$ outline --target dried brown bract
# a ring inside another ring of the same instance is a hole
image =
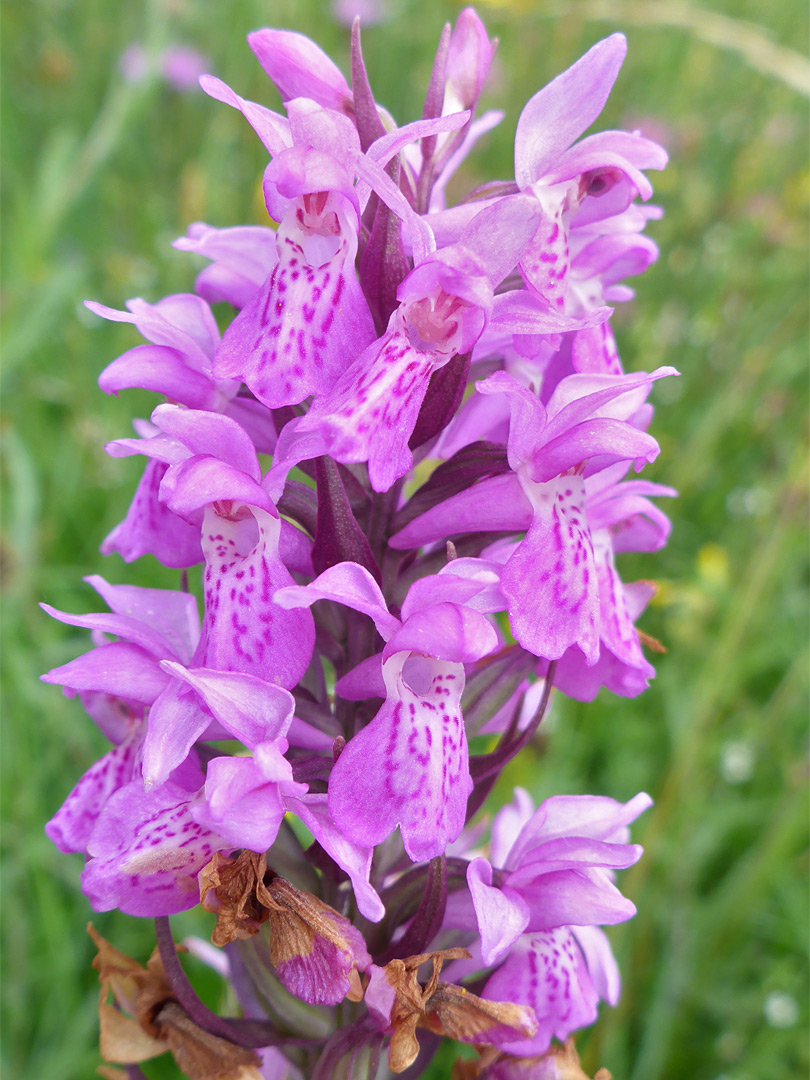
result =
[[[368,1005],[379,1016],[387,1016],[393,1033],[388,1053],[389,1067],[396,1073],[402,1072],[412,1064],[420,1051],[415,1029],[422,1027],[464,1042],[483,1045],[496,1041],[531,1037],[537,1030],[536,1017],[531,1009],[513,1004],[487,1001],[456,985],[440,982],[439,977],[443,963],[447,960],[470,957],[466,949],[454,948],[392,961],[383,968],[373,971],[366,997]],[[432,974],[424,987],[418,982],[417,969],[428,961],[432,961]]]
[[[201,903],[204,908],[217,914],[217,922],[212,935],[212,942],[218,946],[223,946],[235,940],[247,938],[257,933],[269,916],[271,901],[264,883],[267,872],[266,855],[244,850],[234,860],[219,852],[215,853],[211,861],[200,873],[200,893]]]
[[[145,968],[113,947],[89,924],[88,931],[99,951],[92,964],[99,973],[101,985],[99,1006],[101,1055],[109,1063],[136,1064],[170,1051],[181,1071],[192,1080],[261,1080],[260,1059],[252,1051],[213,1035],[199,1027],[175,998],[156,949]],[[107,1076],[115,1076],[115,1071],[107,1071]],[[107,999],[111,993],[114,1004]]]

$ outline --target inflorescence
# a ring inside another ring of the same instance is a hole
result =
[[[453,1067],[457,1079],[536,1080],[582,1076],[570,1036],[620,995],[618,971],[603,929],[636,913],[613,879],[642,855],[627,829],[651,800],[579,795],[549,797],[538,808],[520,787],[488,824],[476,816],[501,771],[533,737],[554,691],[587,702],[602,688],[627,698],[641,694],[654,674],[635,624],[655,589],[649,581],[621,582],[615,554],[656,550],[666,542],[670,522],[650,499],[675,492],[632,475],[658,455],[647,395],[673,368],[625,374],[611,328],[612,305],[634,295],[624,282],[658,257],[644,225],[658,216],[644,170],[664,167],[665,151],[638,133],[607,131],[580,138],[602,110],[626,53],[623,35],[608,36],[528,101],[516,125],[514,179],[487,182],[450,206],[447,187],[463,160],[503,114],[474,112],[496,47],[472,8],[441,36],[421,119],[399,127],[372,95],[354,23],[350,83],[314,42],[294,32],[261,29],[247,42],[285,102],[286,116],[245,99],[211,75],[200,80],[204,92],[242,112],[270,155],[262,186],[273,227],[194,225],[174,246],[209,259],[191,293],[128,301],[126,312],[88,303],[103,318],[133,323],[145,340],[110,363],[99,379],[106,394],[140,386],[166,398],[130,437],[106,446],[112,457],[143,455],[147,465],[127,515],[101,546],[131,562],[149,552],[169,568],[201,568],[202,622],[194,594],[88,580],[110,612],[75,616],[42,605],[55,619],[93,632],[93,649],[43,677],[77,696],[113,747],[79,782],[46,829],[61,851],[86,853],[82,886],[93,907],[156,919],[158,949],[144,968],[97,935],[103,1056],[129,1066],[168,1050],[191,1078],[374,1076],[380,1067],[419,1076],[443,1036],[477,1048]],[[242,1015],[219,1017],[199,1001],[180,964],[167,917],[199,904],[216,915],[212,946],[192,943],[232,983]],[[470,756],[467,738],[488,735],[490,751]],[[231,320],[221,337],[211,304]]]

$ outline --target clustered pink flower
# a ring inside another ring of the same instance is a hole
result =
[[[501,114],[475,112],[495,47],[473,9],[442,34],[420,119],[399,127],[371,93],[356,20],[352,30],[351,84],[315,43],[296,33],[267,29],[248,35],[249,46],[286,104],[281,115],[204,74],[202,90],[242,113],[268,152],[262,187],[272,227],[195,224],[174,246],[209,260],[189,294],[126,301],[126,312],[87,302],[102,318],[133,323],[144,340],[110,363],[98,380],[106,394],[142,387],[161,396],[149,419],[106,447],[113,457],[141,455],[147,462],[129,511],[101,546],[128,563],[148,554],[198,581],[203,610],[186,583],[176,592],[87,579],[110,611],[76,616],[42,605],[56,620],[92,631],[92,649],[42,677],[78,697],[113,746],[81,779],[46,828],[60,850],[86,854],[82,886],[94,908],[157,918],[163,978],[195,1025],[242,1048],[260,1049],[265,1077],[332,1075],[339,1062],[388,1045],[391,1069],[426,1064],[440,1034],[481,1046],[480,1076],[553,1076],[551,1043],[594,1021],[599,999],[616,1004],[620,978],[602,927],[636,913],[613,879],[642,855],[627,828],[651,801],[577,795],[548,797],[536,810],[524,790],[496,814],[485,849],[476,815],[500,771],[527,743],[555,692],[590,701],[600,691],[636,697],[654,674],[636,625],[655,587],[619,578],[617,555],[658,550],[666,541],[670,522],[652,500],[675,492],[633,475],[658,456],[648,396],[672,368],[625,373],[611,328],[613,305],[633,297],[626,281],[658,257],[644,225],[658,216],[646,170],[663,168],[665,151],[638,133],[608,131],[581,137],[600,114],[625,56],[623,35],[606,38],[529,100],[517,123],[513,178],[491,182],[449,206],[447,182]],[[216,943],[233,941],[225,963],[245,1011],[241,1018],[216,1018],[195,998],[176,960],[166,917],[201,903],[218,915]],[[491,754],[470,756],[467,737],[485,731],[501,735]],[[346,998],[341,1027],[327,1039],[319,1034],[335,1017],[322,1009]],[[303,1013],[278,1004],[282,991],[307,1003]],[[211,305],[232,315],[221,336]]]

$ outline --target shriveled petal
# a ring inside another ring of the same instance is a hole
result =
[[[338,827],[360,845],[371,847],[385,839],[399,823],[406,850],[413,861],[421,861],[443,853],[448,843],[456,839],[463,828],[467,799],[472,788],[465,731],[459,705],[463,684],[463,667],[434,660],[432,683],[418,695],[403,682],[402,669],[406,654],[399,654],[385,663],[384,670],[389,697],[372,722],[347,744],[332,771],[329,784],[329,808]]]

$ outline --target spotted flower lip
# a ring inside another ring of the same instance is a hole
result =
[[[420,586],[402,602],[402,621],[391,615],[377,583],[366,569],[350,562],[332,566],[309,585],[287,588],[274,594],[280,606],[310,605],[320,599],[333,599],[370,615],[386,644],[384,651],[354,679],[352,693],[374,692],[381,674],[386,701],[373,720],[347,743],[332,771],[329,783],[329,808],[336,822],[353,841],[369,847],[381,842],[399,823],[407,853],[415,861],[439,855],[462,831],[468,794],[472,788],[460,699],[464,684],[463,662],[479,658],[496,647],[497,637],[492,626],[482,614],[464,605],[464,601],[485,590],[485,581],[446,576],[433,597]],[[355,796],[359,789],[365,794],[360,802]]]

